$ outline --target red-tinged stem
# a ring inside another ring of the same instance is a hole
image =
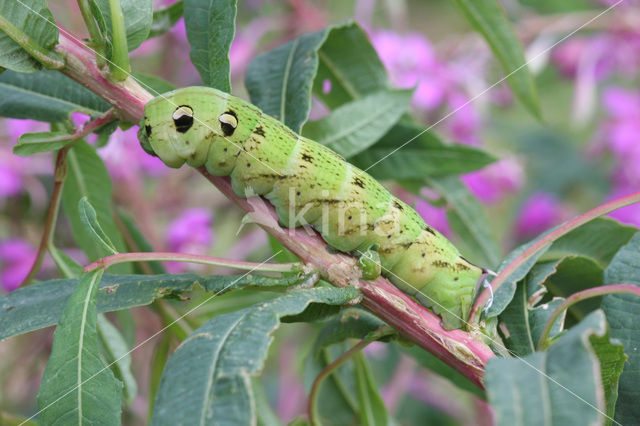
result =
[[[83,268],[85,273],[100,268],[107,268],[116,264],[130,262],[167,261],[183,262],[203,264],[245,270],[251,270],[267,272],[291,272],[302,269],[301,265],[297,263],[283,263],[275,264],[246,262],[205,256],[203,255],[189,254],[166,252],[140,252],[136,253],[120,253],[99,259]]]
[[[616,284],[591,288],[575,293],[568,297],[559,305],[556,308],[548,319],[542,332],[538,343],[537,350],[541,351],[545,349],[549,346],[548,338],[554,324],[560,315],[571,306],[588,298],[597,297],[609,294],[617,294],[624,293],[633,294],[640,297],[640,287],[629,284]]]
[[[260,198],[248,200],[234,195],[228,178],[210,176],[203,167],[200,172],[222,192],[245,211],[250,213],[263,228],[280,241],[305,263],[311,265],[325,278],[338,286],[356,285],[362,289],[363,305],[414,343],[433,354],[457,370],[471,381],[481,387],[485,362],[494,355],[490,348],[469,333],[458,330],[446,330],[442,328],[440,318],[403,293],[382,277],[372,282],[360,280],[360,271],[356,265],[357,261],[349,255],[328,251],[327,245],[317,233],[300,229],[283,229],[278,225],[274,207]],[[61,29],[60,42],[57,49],[67,57],[67,67],[62,72],[85,86],[120,110],[122,119],[132,123],[138,122],[144,115],[144,105],[153,96],[129,79],[120,84],[111,82],[104,78],[97,67],[91,51],[80,42],[70,39],[68,34]]]
[[[469,318],[469,324],[476,324],[482,309],[490,298],[515,270],[542,249],[564,235],[592,220],[620,208],[640,202],[640,191],[632,194],[609,202],[599,206],[565,223],[547,235],[541,238],[519,256],[497,275],[491,283],[491,291],[488,289],[481,293],[472,308]]]

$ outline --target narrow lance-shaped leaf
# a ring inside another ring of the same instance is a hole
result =
[[[28,133],[21,135],[13,149],[13,153],[22,157],[26,157],[36,153],[58,150],[73,141],[73,136],[67,132],[48,132]]]
[[[251,274],[240,276],[220,276],[200,277],[192,274],[174,275],[114,275],[106,274],[103,278],[98,293],[97,308],[98,312],[110,312],[149,304],[161,297],[179,297],[182,293],[191,291],[196,283],[206,290],[213,293],[229,291],[247,286],[264,288],[293,286],[308,281],[310,275],[278,277],[269,277]],[[0,295],[0,341],[9,337],[56,324],[64,307],[76,284],[76,279],[64,279],[47,281],[20,288],[8,294]]]
[[[628,359],[624,366],[619,385],[615,416],[615,420],[623,424],[634,424],[640,417],[640,407],[638,403],[640,396],[640,298],[633,295],[616,294],[604,296],[601,306],[607,316],[611,329],[611,336],[619,340],[624,346]],[[624,283],[640,286],[640,232],[638,232],[615,256],[605,271],[604,284],[615,284]]]
[[[278,326],[282,317],[301,313],[310,303],[321,303],[335,305],[344,304],[358,295],[354,288],[333,288],[326,287],[294,291],[264,303],[217,317],[198,329],[179,346],[167,363],[156,399],[151,424],[251,424],[257,422],[250,378],[262,370],[269,346],[273,339],[271,335]]]
[[[325,40],[328,30],[324,29],[313,33],[304,35],[257,57],[250,63],[246,74],[245,83],[252,102],[259,107],[266,113],[277,118],[297,133],[308,118],[311,103],[311,94],[313,83],[318,67],[318,58],[317,51]]]
[[[128,50],[132,51],[138,47],[142,42],[148,38],[153,18],[153,0],[119,0],[123,15],[126,33],[127,45]],[[94,7],[94,13],[98,15],[97,20],[103,34],[106,34],[110,42],[113,43],[113,38],[111,16],[110,0],[92,0],[97,7],[96,11]]]
[[[130,350],[119,330],[103,315],[98,315],[97,329],[102,351],[106,362],[110,367],[116,378],[122,382],[123,388],[124,400],[128,406],[132,403],[137,393],[137,385],[136,380],[131,369],[131,359]]]
[[[362,425],[373,426],[379,425],[384,426],[390,424],[384,402],[379,392],[379,386],[377,385],[372,373],[371,368],[366,358],[361,352],[355,355],[353,360],[355,365],[356,384],[360,411],[359,419]]]
[[[541,119],[541,113],[533,77],[529,71],[521,44],[510,25],[504,12],[497,0],[454,0],[455,4],[460,8],[467,19],[475,29],[483,35],[502,66],[503,70],[508,75],[507,80],[518,98],[532,114]]]
[[[23,73],[32,73],[42,68],[40,63],[33,55],[35,54],[64,65],[61,59],[53,50],[58,41],[58,28],[51,12],[48,8],[45,0],[1,0],[0,5],[0,67]],[[14,40],[19,39],[20,43],[29,45],[30,52],[24,49]]]
[[[412,95],[412,90],[387,90],[368,95],[360,99],[343,105],[333,111],[327,116],[319,120],[306,123],[303,130],[303,135],[328,147],[346,158],[353,156],[365,150],[373,145],[397,122],[407,109]]]
[[[184,4],[183,0],[179,0],[165,8],[154,11],[149,36],[150,38],[162,35],[172,27],[183,15]]]
[[[187,37],[191,46],[190,59],[198,71],[205,85],[229,93],[231,92],[229,50],[235,34],[236,0],[184,0],[184,15]]]
[[[109,105],[98,96],[79,84],[59,72],[44,70],[33,74],[23,74],[10,71],[6,71],[0,75],[0,115],[6,117],[53,122],[61,122],[67,120],[71,112],[77,111],[93,116],[99,115],[108,109]]]
[[[102,269],[84,274],[78,281],[77,286],[62,314],[60,324],[55,333],[52,352],[46,367],[38,396],[39,422],[43,424],[120,424],[122,385],[113,375],[100,356],[96,327],[97,316],[96,305],[96,297],[102,273]]]

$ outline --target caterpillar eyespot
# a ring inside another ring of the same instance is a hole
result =
[[[193,124],[194,119],[193,116],[193,112],[192,108],[186,105],[182,105],[177,108],[172,115],[175,127],[178,132],[184,133],[190,129]]]
[[[223,133],[227,136],[231,136],[235,130],[238,124],[237,117],[233,111],[228,111],[221,115],[220,115],[219,119]]]
[[[157,156],[170,167],[181,167],[185,162],[194,167],[204,166],[211,175],[230,176],[233,190],[238,196],[261,195],[275,207],[279,222],[285,227],[310,226],[317,230],[332,249],[355,254],[375,251],[380,260],[369,265],[369,256],[361,258],[367,278],[375,277],[377,267],[396,286],[442,317],[444,328],[461,328],[468,315],[483,269],[468,262],[446,238],[425,223],[415,210],[392,195],[371,176],[347,162],[328,148],[295,133],[276,119],[263,113],[256,106],[213,88],[189,87],[164,94],[148,102],[138,135],[144,150]],[[194,121],[194,111],[198,111],[198,119]]]

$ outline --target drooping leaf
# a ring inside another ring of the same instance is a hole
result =
[[[62,63],[60,56],[54,52],[54,48],[58,41],[58,28],[52,13],[48,8],[45,0],[0,0],[0,67],[22,73],[32,73],[42,68],[40,62],[18,44],[15,40],[19,39],[21,43],[29,44],[41,54]]]
[[[148,38],[160,36],[173,27],[173,26],[183,15],[183,11],[184,7],[183,0],[180,0],[162,9],[156,10],[153,13],[152,22]]]
[[[306,34],[257,57],[248,65],[245,81],[246,86],[252,102],[268,114],[274,116],[297,133],[307,119],[311,104],[311,94],[313,83],[318,67],[318,51],[327,36],[328,30],[324,29],[313,33]]]
[[[130,349],[117,328],[103,315],[99,314],[97,318],[97,327],[98,335],[106,365],[110,367],[114,375],[123,385],[123,391],[124,399],[127,405],[131,405],[137,393],[137,383],[135,378],[131,369],[131,360]]]
[[[493,358],[487,363],[485,380],[489,401],[495,412],[497,425],[582,424],[600,424],[604,421],[605,403],[599,364],[590,341],[591,336],[607,336],[607,325],[602,311],[595,311],[559,339],[545,352],[536,352],[521,358]]]
[[[377,142],[397,122],[407,109],[412,96],[412,90],[388,90],[374,93],[349,103],[343,105],[334,110],[327,116],[319,120],[306,123],[303,130],[303,135],[324,145],[346,158],[350,157],[366,150]]]
[[[0,115],[6,117],[53,122],[65,121],[71,112],[78,111],[94,117],[109,109],[109,104],[87,89],[59,72],[45,70],[31,74],[23,74],[7,70],[0,75],[0,90],[3,94],[0,98]]]
[[[229,50],[235,34],[236,0],[184,0],[184,15],[187,37],[191,46],[190,59],[198,71],[205,85],[231,94]]]
[[[112,242],[113,248],[119,252],[125,252],[125,246],[121,235],[115,224],[111,206],[112,187],[108,172],[102,160],[91,146],[80,140],[67,154],[68,171],[62,194],[63,209],[69,219],[73,236],[78,244],[92,261],[114,253],[103,246],[98,246],[92,236],[87,232],[78,208],[81,198],[86,197],[97,213],[96,218],[104,232]],[[115,265],[113,270],[123,272],[131,271],[130,265]]]
[[[348,160],[380,180],[397,179],[417,179],[421,181],[426,177],[435,176],[456,175],[477,170],[493,162],[496,158],[485,151],[470,146],[455,144],[447,144],[442,141],[433,132],[424,132],[424,128],[412,123],[399,123],[392,127],[386,135],[375,145]]]
[[[614,294],[604,296],[601,307],[605,312],[610,325],[611,336],[619,340],[623,345],[628,358],[624,365],[624,369],[620,378],[615,415],[615,420],[623,424],[634,424],[640,417],[640,407],[638,403],[640,392],[640,300],[637,296],[624,294]],[[630,241],[618,251],[605,271],[604,280],[605,284],[619,284],[624,283],[640,286],[640,233],[636,233]]]
[[[495,235],[492,231],[483,208],[477,200],[464,185],[457,176],[445,176],[441,177],[428,178],[428,182],[447,200],[448,208],[447,214],[452,227],[455,231],[469,247],[473,249],[466,257],[470,257],[477,262],[481,263],[480,266],[491,269],[497,265],[501,256],[501,250]],[[478,260],[473,259],[473,255],[477,256]]]
[[[120,425],[121,419],[122,383],[117,380],[101,358],[99,350],[96,326],[97,319],[96,298],[103,270],[96,270],[85,274],[78,280],[76,288],[66,305],[55,333],[52,352],[46,367],[38,395],[39,422],[43,424],[95,424]]]
[[[541,112],[533,77],[528,68],[521,43],[512,29],[502,8],[497,0],[454,0],[455,4],[460,8],[467,19],[471,24],[487,41],[507,76],[507,80],[517,97],[530,112],[538,118],[541,118]]]
[[[183,423],[188,424],[249,424],[255,422],[256,414],[252,401],[251,376],[257,375],[262,369],[272,339],[271,334],[279,326],[279,317],[301,313],[309,303],[344,304],[358,295],[354,288],[323,288],[298,290],[258,305],[235,312],[218,316],[197,330],[183,342],[168,361],[155,402],[151,425]]]
[[[96,211],[88,200],[87,196],[83,196],[78,203],[79,214],[81,223],[84,225],[86,231],[96,244],[106,251],[111,254],[117,253],[117,250],[107,234],[103,230],[98,220]]]
[[[155,76],[144,74],[137,73],[133,73],[133,76],[144,88],[155,96],[174,90],[176,87],[171,83],[161,78]]]
[[[127,40],[127,47],[129,51],[133,51],[144,41],[149,37],[151,27],[153,18],[153,0],[120,0],[121,9],[123,14]],[[101,15],[98,18],[98,22],[103,19],[107,37],[113,43],[111,16],[111,9],[109,3],[110,0],[93,0]]]
[[[109,312],[151,304],[156,298],[178,297],[185,292],[191,291],[196,283],[209,292],[216,293],[246,287],[286,287],[295,285],[309,278],[308,276],[291,276],[276,278],[251,274],[239,276],[219,276],[201,277],[192,274],[172,275],[114,275],[106,274],[102,279],[98,293],[97,304],[98,312]],[[47,281],[20,288],[8,294],[0,295],[0,340],[56,324],[64,307],[76,284],[76,279],[64,279]]]
[[[609,334],[601,337],[593,335],[590,338],[590,342],[599,361],[603,388],[605,393],[606,413],[608,417],[605,424],[609,425],[613,423],[618,393],[619,380],[627,357],[624,352],[625,350],[624,346],[616,339],[611,340]]]
[[[381,425],[385,426],[389,424],[389,420],[385,405],[379,392],[379,386],[374,379],[371,367],[362,353],[354,355],[353,359],[355,366],[356,385],[360,411],[359,419],[361,424],[369,426]]]

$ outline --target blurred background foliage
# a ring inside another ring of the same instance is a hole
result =
[[[590,0],[506,0],[502,3],[522,41],[536,78],[543,119],[538,121],[515,99],[506,83],[493,84],[504,76],[487,46],[449,0],[249,0],[239,2],[236,37],[230,51],[233,94],[248,99],[243,82],[248,63],[258,54],[308,32],[353,18],[365,28],[397,88],[417,88],[411,104],[415,117],[426,127],[431,126],[445,140],[484,148],[500,159],[496,163],[464,176],[462,180],[484,206],[504,254],[548,228],[605,201],[625,195],[640,187],[640,14],[639,3],[630,0],[590,23],[565,41],[560,40],[613,2]],[[191,169],[171,170],[139,149],[135,127],[116,130],[107,142],[93,140],[112,177],[118,214],[132,217],[154,249],[260,261],[273,252],[268,236],[256,226],[240,226],[243,214]],[[24,158],[12,155],[12,149],[21,133],[48,130],[48,124],[27,120],[3,119],[0,123],[0,292],[13,291],[31,267],[42,230],[43,218],[52,189],[53,159],[49,152]],[[450,371],[455,383],[463,383],[463,390],[419,367],[416,359],[402,354],[411,350],[398,345],[373,344],[365,350],[388,408],[399,422],[420,418],[443,424],[474,424],[484,403],[476,389]],[[265,373],[265,393],[281,420],[291,420],[303,412],[306,400],[300,372],[313,343],[308,325],[279,329]],[[0,343],[0,405],[12,412],[32,412],[47,352],[53,330],[47,329]],[[182,18],[170,31],[148,40],[132,53],[132,67],[136,73],[160,76],[176,87],[202,84],[191,62]],[[165,338],[132,354],[139,391],[124,420],[128,424],[143,423],[148,411],[147,401],[164,362],[159,347],[175,345],[175,341]],[[429,223],[464,247],[447,220],[446,204],[430,187],[405,189],[390,183],[389,187],[418,210]],[[146,308],[117,314],[117,321],[130,342],[149,336],[160,327],[160,320]],[[270,297],[266,292],[221,295],[199,312],[192,329],[213,316]],[[74,34],[87,35],[74,0],[49,0],[49,6],[59,23]],[[72,240],[70,224],[61,216],[56,233],[56,245],[81,264],[87,262]],[[611,216],[624,223],[640,227],[640,207],[635,205],[617,211]],[[165,265],[169,272],[213,273],[213,268],[173,263]],[[38,279],[55,278],[57,273],[53,261],[48,257]],[[322,117],[328,111],[317,101],[311,111],[312,118]],[[156,0],[156,9],[171,6],[173,0]],[[423,353],[424,365],[434,365],[433,357]]]

